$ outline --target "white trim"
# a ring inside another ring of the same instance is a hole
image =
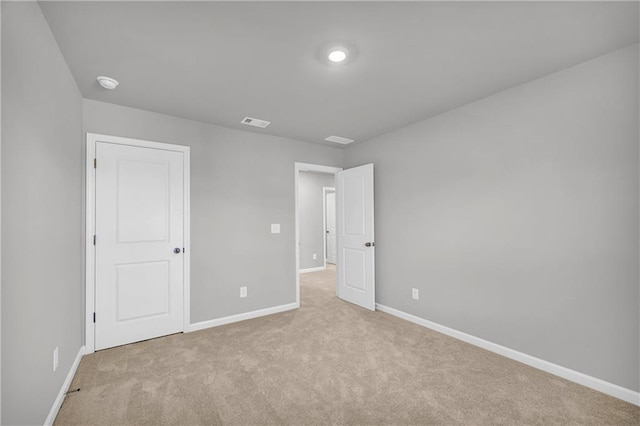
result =
[[[274,314],[296,309],[300,307],[298,303],[291,303],[289,304],[281,305],[244,313],[229,316],[216,319],[199,322],[189,325],[185,330],[185,332],[192,332],[210,328],[224,325],[242,321]]]
[[[86,215],[85,240],[85,261],[86,265],[85,280],[85,353],[89,354],[95,352],[95,333],[93,319],[93,314],[95,310],[95,247],[93,243],[93,236],[95,232],[95,170],[93,164],[95,158],[96,146],[97,141],[116,144],[180,152],[184,154],[184,270],[183,303],[183,331],[190,325],[190,189],[190,147],[186,146],[91,133],[87,133],[86,138]]]
[[[299,206],[299,198],[298,194],[299,190],[299,172],[304,171],[308,171],[323,172],[333,174],[344,169],[337,167],[295,162],[294,165],[294,195],[295,229],[295,253],[296,257],[295,264],[296,288],[296,304],[300,306],[300,229]],[[325,258],[325,267],[326,265],[326,256]]]
[[[325,262],[325,266],[316,267],[301,269],[299,271],[300,274],[306,273],[322,271],[326,270],[326,264]]]
[[[85,224],[85,347],[86,353],[93,353],[95,350],[95,339],[93,318],[93,314],[95,307],[95,300],[94,296],[95,288],[95,247],[93,244],[93,237],[95,229],[94,219],[95,215],[95,202],[94,198],[95,188],[95,170],[93,166],[93,161],[95,157],[95,138],[92,138],[90,134],[87,134],[86,149],[85,201],[86,205]]]
[[[184,176],[183,182],[184,186],[183,192],[184,196],[183,227],[183,235],[184,243],[183,252],[184,256],[183,275],[184,279],[183,288],[183,333],[190,324],[190,280],[191,276],[190,271],[190,256],[191,250],[190,241],[190,147],[185,147],[184,164],[183,170]]]
[[[640,393],[559,365],[541,359],[497,344],[433,322],[381,304],[376,304],[376,309],[380,311],[397,317],[479,347],[565,379],[633,404],[640,407]]]
[[[52,425],[53,424],[65,398],[65,395],[68,390],[75,375],[82,357],[85,352],[85,346],[81,346],[75,358],[59,392],[44,423],[45,426]]]

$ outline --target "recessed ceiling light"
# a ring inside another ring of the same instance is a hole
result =
[[[105,76],[100,76],[96,78],[98,79],[97,80],[102,87],[106,89],[111,90],[115,89],[119,84],[120,83],[116,80],[112,78]]]
[[[348,144],[354,142],[354,140],[338,136],[332,136],[325,138],[326,141],[343,144]]]
[[[328,58],[331,62],[338,63],[343,62],[347,57],[347,53],[345,50],[339,49],[334,49],[328,54]]]
[[[345,66],[354,62],[359,57],[359,49],[352,43],[347,40],[338,40],[334,39],[322,44],[318,45],[315,51],[315,57],[318,62],[325,65],[329,65],[329,68],[333,71],[339,72],[339,70]]]

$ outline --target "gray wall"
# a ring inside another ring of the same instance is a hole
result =
[[[343,156],[342,149],[250,132],[246,132],[101,102],[84,99],[84,127],[86,132],[100,133],[191,146],[191,319],[193,323],[295,302],[294,162],[314,163],[341,167]],[[281,234],[270,234],[271,223],[281,223]],[[239,294],[240,286],[248,286],[248,297],[240,299]]]
[[[1,409],[2,405],[2,394],[1,390],[2,376],[1,370],[2,360],[1,353],[2,355],[1,320],[1,304],[1,287],[2,289],[1,280],[1,265],[2,261],[1,250],[1,242],[0,244],[0,425],[2,422],[2,413]],[[0,83],[0,242],[1,240],[1,198],[1,151],[2,131],[1,133],[2,125],[2,107],[1,94],[2,92]],[[2,12],[2,8],[0,4],[0,51],[1,53],[2,33],[1,28]],[[2,65],[2,56],[0,53],[0,82],[2,81],[2,71],[1,73]]]
[[[304,172],[300,172],[299,177],[299,202],[300,224],[300,269],[320,267],[324,266],[324,240],[323,187],[334,187],[334,183],[335,179],[334,175],[324,173]],[[317,254],[317,259],[313,260],[313,253]]]
[[[639,317],[638,230],[639,212],[638,49],[636,45],[514,88],[441,115],[346,149],[345,167],[375,162],[377,302],[628,388],[639,391]],[[411,287],[420,288],[420,301],[411,300]]]
[[[81,155],[82,105],[80,94],[37,4],[32,2],[2,2],[2,266],[2,424],[40,424],[44,422],[82,344],[81,325],[82,320],[81,305]],[[52,371],[53,349],[59,347],[59,369]]]

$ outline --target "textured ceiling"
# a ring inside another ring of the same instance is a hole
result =
[[[638,2],[628,2],[198,2],[45,2],[39,3],[84,97],[231,127],[333,145],[322,140],[331,134],[362,141],[586,60],[638,42]],[[355,59],[343,66],[330,66],[318,52],[332,42],[349,43],[357,52]],[[95,80],[98,75],[109,75],[121,81],[116,91],[103,90]],[[254,129],[239,123],[246,115],[273,122],[267,129]]]

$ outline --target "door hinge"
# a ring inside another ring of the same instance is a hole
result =
[[[95,247],[96,243],[96,235],[94,235],[93,238],[93,244]]]
[[[96,314],[94,311],[93,316],[93,321],[95,324],[96,320]]]
[[[94,169],[97,168],[97,160],[98,159],[94,158],[94,163],[93,161]]]

